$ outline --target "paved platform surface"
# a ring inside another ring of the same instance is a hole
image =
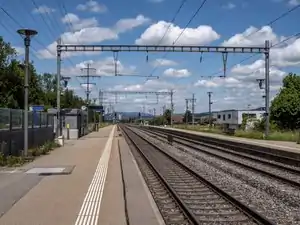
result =
[[[126,225],[125,205],[127,206],[128,216],[131,225],[163,225],[164,223],[148,190],[125,141],[123,137],[119,137],[115,126],[110,126],[90,134],[79,140],[68,141],[66,145],[53,151],[48,155],[38,158],[33,162],[17,170],[13,173],[0,173],[0,225],[105,225]],[[71,173],[63,175],[40,176],[34,173],[26,174],[26,171],[36,167],[41,168],[73,168]],[[122,183],[121,164],[123,170],[125,186],[125,195]],[[118,145],[120,146],[121,158],[121,163]],[[126,205],[123,198],[126,197]]]
[[[214,137],[220,139],[228,140],[233,141],[246,143],[256,145],[272,148],[285,151],[289,151],[293,152],[300,153],[300,145],[294,142],[275,141],[267,140],[250,139],[237,137],[232,137],[224,135],[218,134],[210,133],[195,131],[188,130],[175,128],[166,127],[162,127],[154,126],[157,128],[174,130],[178,130],[178,131],[190,133],[199,135],[203,136]]]
[[[0,225],[54,225],[64,225],[75,224],[76,218],[80,209],[98,164],[100,158],[110,135],[112,131],[113,126],[102,128],[100,132],[91,133],[81,140],[70,141],[63,147],[56,149],[48,155],[37,159],[23,168],[25,170],[34,167],[52,166],[57,167],[74,165],[75,167],[70,175],[65,175],[48,176],[42,177],[37,175],[13,174],[1,174],[8,176],[33,176],[32,181],[28,184],[31,188],[26,195],[25,195],[18,201],[18,197],[26,192],[21,190],[25,179],[13,182],[12,179],[19,180],[16,178],[11,178],[9,188],[1,189],[0,191],[6,195],[13,195],[18,192],[20,194],[14,199],[15,203],[11,201],[12,198],[8,199],[13,206],[8,211],[6,202],[6,213],[0,219]],[[0,205],[4,204],[1,197]],[[39,180],[38,186],[35,179]],[[17,186],[21,187],[18,190]]]
[[[125,225],[127,219],[130,225],[164,225],[164,222],[151,195],[151,194],[146,185],[139,170],[126,142],[123,137],[114,138],[107,178],[105,183],[104,194],[101,205],[101,208],[99,216],[99,221],[98,225]],[[122,174],[121,167],[123,172],[125,187],[122,181]],[[127,208],[127,216],[125,213],[125,208]],[[125,188],[125,194],[124,191],[124,186]]]

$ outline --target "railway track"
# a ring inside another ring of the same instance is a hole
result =
[[[129,142],[135,147],[133,151],[135,157],[155,200],[165,220],[166,224],[188,224],[223,225],[227,224],[236,225],[245,224],[243,225],[256,224],[274,224],[257,212],[240,202],[235,195],[220,184],[217,186],[211,183],[164,151],[160,149],[139,135],[137,130],[122,126],[122,130],[130,141]]]
[[[279,163],[252,156],[244,153],[236,152],[232,150],[209,144],[207,144],[172,134],[174,138],[173,141],[178,144],[204,153],[235,164],[267,176],[281,181],[288,184],[298,187],[300,187],[300,169],[296,167],[293,167]],[[166,140],[168,134],[161,131],[157,132],[158,131],[145,130],[145,131],[158,137],[163,138],[160,140]],[[240,160],[243,159],[243,161]]]
[[[300,155],[296,153],[288,152],[280,150],[271,149],[266,147],[258,146],[254,146],[249,144],[243,143],[233,142],[228,140],[198,135],[196,134],[188,133],[181,131],[164,129],[153,127],[148,127],[148,130],[152,130],[158,132],[166,134],[171,134],[175,136],[179,136],[179,137],[188,139],[190,141],[194,141],[202,145],[210,147],[216,146],[221,147],[225,149],[231,149],[236,152],[242,153],[253,156],[260,157],[258,158],[276,162],[282,164],[289,165],[300,168]]]

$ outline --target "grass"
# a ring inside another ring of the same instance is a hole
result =
[[[297,142],[299,134],[297,132],[287,131],[271,131],[267,140],[280,141]],[[210,130],[208,126],[194,125],[196,126],[187,125],[189,126],[183,125],[175,125],[174,128],[184,129],[202,132],[213,133],[217,134],[226,135],[221,129],[217,128],[213,128]],[[263,132],[257,131],[249,131],[237,130],[233,136],[238,137],[253,139],[259,139],[263,140],[264,138]]]

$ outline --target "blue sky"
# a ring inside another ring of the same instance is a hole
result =
[[[39,72],[56,72],[55,46],[54,41],[61,36],[64,44],[157,44],[169,26],[169,29],[161,43],[170,45],[175,40],[200,5],[202,1],[187,0],[173,24],[169,25],[182,0],[145,0],[111,1],[55,0],[51,1],[39,0],[28,0],[27,4],[20,0],[14,0],[8,1],[0,0],[0,5],[12,18],[8,16],[0,9],[1,35],[21,52],[19,57],[23,58],[22,51],[22,40],[15,32],[20,26],[35,29],[40,33],[32,41],[31,59],[35,62],[36,67]],[[207,91],[213,91],[213,109],[246,108],[249,104],[254,107],[263,105],[262,95],[255,78],[263,78],[263,58],[259,55],[244,62],[239,66],[235,65],[250,55],[244,54],[228,54],[228,69],[226,78],[208,77],[219,71],[222,66],[222,54],[205,53],[200,64],[200,53],[170,53],[155,66],[156,60],[162,57],[164,53],[148,54],[148,63],[146,59],[147,53],[121,52],[118,55],[118,69],[120,73],[148,75],[156,68],[154,75],[161,78],[148,80],[142,77],[113,77],[113,53],[105,53],[68,55],[62,62],[62,75],[71,77],[69,88],[73,88],[79,95],[84,96],[84,87],[79,87],[84,80],[75,76],[82,74],[80,68],[85,67],[85,62],[90,61],[92,66],[97,69],[96,75],[102,75],[90,81],[96,83],[96,87],[92,87],[92,98],[97,98],[99,89],[112,90],[156,91],[174,89],[175,112],[183,112],[185,105],[184,98],[191,98],[193,92],[197,99],[196,112],[207,111],[208,107]],[[295,10],[271,25],[267,26],[269,22],[300,3],[298,0],[266,0],[262,1],[254,0],[250,1],[234,0],[208,0],[178,40],[177,44],[202,45],[261,46],[267,38],[275,44],[300,31],[297,27],[300,13],[300,9]],[[274,96],[280,88],[282,78],[289,72],[299,72],[300,58],[300,39],[294,37],[271,51],[271,95]],[[147,111],[154,108],[159,112],[164,104],[168,106],[169,100],[162,96],[158,99],[160,104],[156,104],[156,96],[134,95],[130,96],[117,96],[119,104],[114,104],[116,110],[124,110],[129,111],[140,110],[144,104]],[[107,95],[108,101],[115,102],[115,96]]]

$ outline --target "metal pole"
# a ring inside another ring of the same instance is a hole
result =
[[[30,38],[38,33],[37,31],[29,29],[21,29],[17,30],[17,33],[23,37],[24,37],[25,53],[25,68],[24,87],[24,144],[23,155],[26,157],[28,154],[28,106],[29,86],[29,52],[30,42]],[[11,118],[11,112],[10,114],[10,120]],[[11,122],[10,124],[10,129],[11,127]]]
[[[89,127],[89,75],[90,65],[88,62],[87,67],[87,91],[86,95],[87,103],[87,123]]]
[[[211,96],[212,92],[208,92],[209,100],[209,127],[211,130],[212,126],[212,116],[211,113],[212,115],[211,110],[211,104],[212,104],[211,100]]]
[[[194,127],[194,121],[195,123],[194,118],[195,104],[195,94],[193,94],[192,101],[192,124]]]
[[[266,110],[266,116],[265,133],[265,137],[267,138],[269,134],[269,124],[270,120],[269,109],[269,101],[270,95],[269,97],[270,92],[269,90],[270,86],[269,79],[270,60],[269,58],[270,44],[268,40],[266,40],[265,43],[265,47],[267,51],[265,54],[265,92],[266,100],[265,104]]]
[[[30,36],[26,36],[24,40],[25,48],[25,70],[24,89],[24,156],[27,156],[28,154],[28,108],[29,84],[29,52],[30,40]]]
[[[60,100],[61,95],[60,91],[60,87],[61,73],[61,51],[57,51],[57,119],[56,123],[57,127],[56,128],[56,135],[58,138],[61,134],[61,117]],[[61,44],[61,40],[60,37],[57,41],[57,44],[59,45]]]
[[[170,124],[172,128],[173,125],[173,112],[174,108],[173,103],[173,91],[172,89],[170,94],[171,96],[171,107],[170,120]]]
[[[188,109],[188,99],[186,99],[186,106],[185,119],[186,121],[185,122],[187,127],[188,123],[188,117],[187,113]]]

